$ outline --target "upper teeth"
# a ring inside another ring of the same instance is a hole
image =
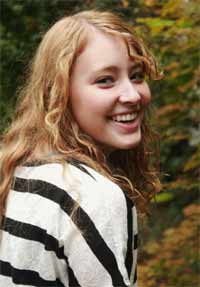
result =
[[[129,121],[135,119],[137,117],[137,113],[130,113],[132,114],[121,115],[117,115],[112,117],[112,120],[117,121]]]

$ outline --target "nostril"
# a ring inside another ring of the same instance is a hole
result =
[[[121,95],[119,98],[119,102],[124,103],[122,104],[127,104],[136,106],[140,106],[141,104],[141,97],[139,94],[137,95],[132,96],[134,95],[129,96],[131,95]]]
[[[136,104],[140,103],[141,99],[142,98],[140,94],[135,88],[131,87],[128,88],[119,94],[119,101],[124,103],[126,102],[136,105]]]

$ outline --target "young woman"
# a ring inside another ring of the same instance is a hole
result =
[[[152,97],[145,77],[157,79],[159,75],[155,61],[131,27],[116,16],[108,12],[86,11],[60,20],[45,34],[34,59],[26,85],[21,91],[21,96],[12,125],[3,138],[2,152],[0,164],[0,201],[1,223],[0,262],[0,286],[83,286],[87,287],[136,286],[137,244],[137,220],[136,205],[139,212],[143,212],[148,202],[159,188],[159,181],[156,169],[152,166],[153,142],[154,137],[151,131],[147,111]]]

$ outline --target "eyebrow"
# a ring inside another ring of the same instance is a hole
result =
[[[108,65],[110,66],[103,66],[93,71],[93,73],[106,72],[113,72],[119,70],[118,66],[112,65]],[[129,68],[129,70],[131,70],[135,68],[143,68],[142,62],[136,62],[132,64],[131,64]]]

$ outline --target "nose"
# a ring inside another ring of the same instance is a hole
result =
[[[129,80],[124,81],[120,88],[119,95],[119,102],[125,104],[130,104],[134,105],[139,103],[141,100],[141,96],[136,86],[128,79]]]

